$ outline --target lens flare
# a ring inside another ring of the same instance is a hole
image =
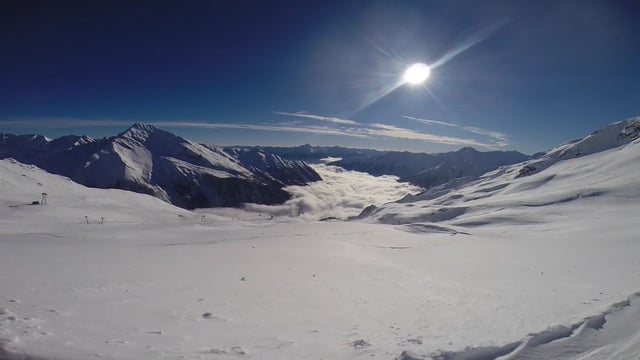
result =
[[[420,84],[427,80],[430,75],[431,71],[430,67],[426,64],[422,63],[415,63],[408,68],[405,72],[403,77],[405,82],[409,84],[414,85]]]

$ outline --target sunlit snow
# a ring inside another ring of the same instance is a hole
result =
[[[504,355],[511,359],[575,359],[630,359],[640,355],[638,285],[640,281],[640,229],[636,223],[640,205],[640,145],[636,138],[627,138],[621,145],[613,140],[599,152],[548,163],[539,172],[519,177],[525,163],[499,169],[466,186],[418,195],[372,209],[357,222],[318,221],[284,215],[246,221],[202,211],[186,211],[146,195],[116,190],[89,189],[64,178],[9,160],[0,160],[0,358],[71,359],[195,359],[226,358],[267,359],[494,359]],[[327,180],[338,194],[349,182],[338,180],[343,175],[359,185],[358,174],[334,171],[336,178]],[[31,205],[44,192],[48,192],[48,205]],[[362,187],[354,190],[364,194],[377,188]],[[388,196],[401,194],[406,188],[398,188]],[[302,200],[308,195],[293,191]]]

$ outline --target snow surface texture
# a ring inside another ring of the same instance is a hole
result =
[[[312,221],[280,216],[270,220],[241,221],[177,208],[150,196],[115,190],[89,189],[36,168],[5,159],[0,164],[0,358],[12,359],[235,359],[589,359],[637,359],[640,355],[640,302],[637,293],[640,280],[640,229],[637,225],[640,193],[640,145],[636,140],[589,155],[558,162],[533,175],[517,177],[520,167],[504,167],[463,188],[447,189],[439,197],[429,192],[369,210],[360,222]],[[49,194],[48,205],[30,205],[44,190]]]

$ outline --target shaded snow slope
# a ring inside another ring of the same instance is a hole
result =
[[[633,297],[618,311],[610,307],[637,291],[640,281],[637,167],[636,143],[587,157],[561,162],[534,176],[514,179],[516,169],[508,174],[513,182],[505,186],[500,172],[490,174],[468,189],[427,204],[461,214],[435,222],[410,222],[397,226],[352,222],[316,222],[286,217],[247,222],[181,209],[149,196],[122,191],[87,188],[33,167],[6,160],[0,162],[0,359],[370,359],[495,359],[498,354],[512,354],[514,359],[566,358],[571,351],[586,359],[627,359],[638,354],[637,299]],[[427,211],[420,202],[404,202],[393,217],[386,207],[376,215],[403,220]],[[572,193],[574,184],[584,184],[591,182],[575,200],[557,201]],[[28,205],[44,191],[49,194],[48,205]],[[480,199],[464,201],[481,195],[497,198],[483,209]]]
[[[149,125],[137,123],[117,136],[98,140],[86,137],[68,136],[53,140],[35,135],[20,136],[5,134],[0,135],[0,158],[14,158],[22,162],[36,165],[50,172],[66,176],[84,185],[101,188],[119,188],[152,195],[179,206],[187,208],[221,206],[233,206],[248,202],[267,204],[282,203],[290,197],[281,187],[294,184],[301,185],[321,178],[303,162],[283,160],[276,156],[260,152],[250,159],[226,152],[221,148],[201,145]]]

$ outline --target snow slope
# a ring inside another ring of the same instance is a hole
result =
[[[370,216],[359,222],[314,221],[285,217],[269,220],[243,221],[177,208],[150,196],[114,190],[89,189],[33,167],[4,159],[0,164],[0,358],[11,359],[373,359],[632,359],[640,357],[640,305],[637,293],[640,282],[640,229],[637,225],[640,191],[640,144],[634,143],[557,163],[536,174],[517,178],[519,167],[507,167],[484,176],[481,180],[435,198],[428,193],[372,210]],[[49,193],[48,205],[28,205],[44,191]]]
[[[596,131],[586,137],[572,141],[557,147],[537,157],[537,159],[527,162],[519,171],[518,176],[526,176],[543,170],[557,162],[563,160],[592,154],[621,146],[636,141],[640,136],[640,117],[636,117],[614,123],[607,127]]]
[[[617,209],[622,204],[636,205],[640,192],[640,167],[636,166],[640,159],[640,117],[615,123],[584,138],[555,148],[535,160],[500,168],[484,175],[475,182],[458,185],[454,183],[447,187],[431,189],[416,196],[410,195],[395,203],[390,203],[379,209],[370,209],[360,217],[379,222],[392,224],[437,223],[470,227],[514,222],[532,224],[553,220],[556,215],[543,214],[543,219],[536,219],[540,214],[540,210],[555,210],[570,213],[572,219],[581,220],[573,215],[594,211],[592,206],[605,205],[602,210]]]

